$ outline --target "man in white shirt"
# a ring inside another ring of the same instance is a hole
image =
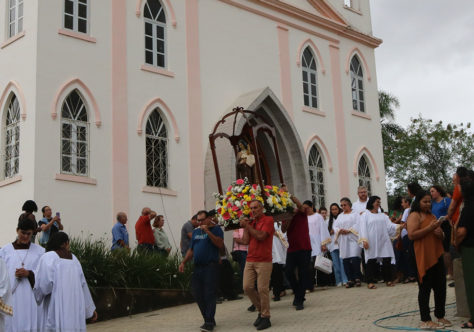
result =
[[[366,211],[366,207],[368,199],[368,192],[367,188],[363,186],[359,186],[358,189],[358,195],[359,199],[355,202],[352,205],[352,211],[357,214],[360,215],[361,213]]]

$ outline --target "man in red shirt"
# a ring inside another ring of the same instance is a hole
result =
[[[310,239],[307,215],[307,211],[313,208],[306,204],[302,204],[296,197],[292,196],[291,198],[297,207],[296,213],[290,221],[283,223],[282,227],[282,231],[287,233],[289,246],[287,252],[286,267],[286,274],[294,293],[294,299],[293,304],[297,310],[304,310],[305,292],[310,285],[310,275],[309,266],[311,259],[311,253],[312,249]],[[298,277],[296,277],[296,268],[298,271]],[[285,186],[281,188],[286,190]]]
[[[248,252],[243,277],[243,287],[244,291],[258,311],[259,313],[254,325],[259,331],[271,327],[270,316],[269,284],[272,271],[272,250],[274,230],[274,221],[272,216],[266,216],[263,212],[263,204],[257,200],[252,200],[249,205],[253,216],[252,220],[245,218],[240,223],[241,227],[245,229],[242,239],[242,244],[248,244]],[[255,281],[257,281],[257,285],[258,293],[255,288]]]
[[[142,213],[136,223],[135,228],[136,234],[136,238],[138,242],[138,248],[148,252],[152,252],[155,241],[153,231],[151,225],[151,221],[156,217],[156,213],[149,208],[146,207],[142,209]]]

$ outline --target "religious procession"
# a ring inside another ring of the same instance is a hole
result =
[[[473,190],[474,140],[470,120],[472,56],[472,0],[457,0],[456,5],[440,0],[431,0],[428,5],[406,0],[59,0],[39,1],[7,0],[0,7],[0,79],[0,199],[2,210],[0,241],[0,332],[232,331],[264,330],[285,331],[325,331],[434,330],[448,332],[474,328],[474,195]]]

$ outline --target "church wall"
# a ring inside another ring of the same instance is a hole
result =
[[[36,16],[37,6],[36,2],[31,6],[25,7],[23,28],[24,32],[12,39],[8,39],[7,26],[4,19],[0,25],[0,99],[4,92],[8,91],[0,107],[0,118],[2,122],[0,126],[0,155],[4,155],[5,133],[5,120],[7,105],[11,91],[13,91],[20,102],[21,112],[26,112],[25,120],[20,116],[20,160],[18,178],[22,180],[3,186],[4,182],[3,173],[0,177],[0,205],[2,209],[2,217],[0,223],[2,230],[0,234],[0,247],[16,238],[16,228],[22,205],[25,200],[33,198],[35,163],[34,135],[35,129],[35,113],[36,107],[35,103],[36,87],[35,77],[36,65],[34,54],[37,45],[36,36],[36,28],[37,20]],[[6,2],[2,2],[0,9],[0,17],[8,18]],[[14,82],[18,87],[6,90],[10,81]],[[3,164],[0,168],[3,172]]]

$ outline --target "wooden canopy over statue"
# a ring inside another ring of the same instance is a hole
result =
[[[245,110],[241,107],[235,107],[233,111],[223,116],[216,124],[213,131],[209,136],[210,147],[212,155],[217,182],[219,193],[223,194],[221,178],[217,156],[215,143],[218,138],[223,138],[227,139],[233,148],[235,154],[236,166],[235,164],[236,179],[242,179],[247,178],[250,183],[257,184],[262,188],[266,185],[272,185],[271,174],[262,150],[257,141],[257,136],[266,134],[271,139],[279,176],[280,183],[284,183],[275,132],[275,128],[269,124],[261,115],[249,110]],[[228,121],[233,121],[231,127],[222,125]],[[240,132],[235,132],[240,129],[237,127],[241,127]],[[242,120],[244,120],[244,124],[242,127]],[[230,133],[228,128],[232,128]],[[227,127],[227,133],[225,128],[223,127]]]

